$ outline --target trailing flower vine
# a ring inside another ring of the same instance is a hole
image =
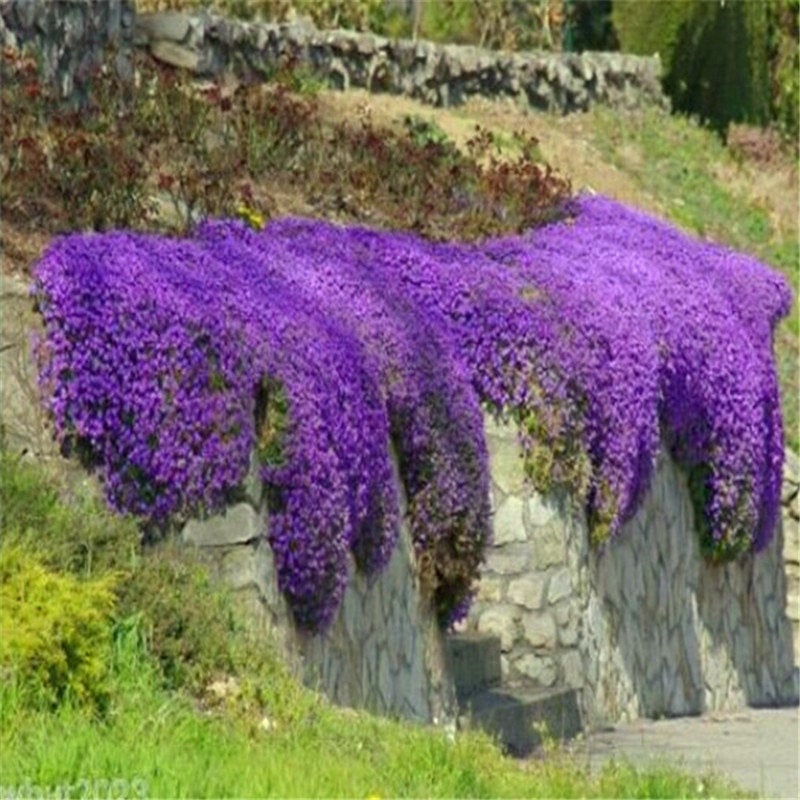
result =
[[[207,221],[185,240],[123,233],[65,236],[56,241],[38,264],[34,293],[46,327],[38,349],[41,386],[62,444],[75,448],[101,472],[110,504],[159,524],[171,517],[219,510],[243,479],[255,448],[270,500],[269,536],[281,585],[301,626],[320,631],[333,619],[346,583],[350,554],[361,569],[373,573],[387,564],[401,524],[399,490],[406,496],[411,537],[443,623],[465,615],[490,533],[488,464],[482,428],[484,411],[517,421],[531,478],[542,488],[565,483],[586,507],[596,543],[617,534],[645,494],[662,441],[687,470],[700,513],[703,545],[714,559],[765,546],[777,520],[783,445],[772,344],[773,329],[792,301],[784,279],[747,256],[691,239],[669,226],[604,198],[580,198],[572,219],[480,244],[436,244],[408,234],[339,227],[318,221],[285,219],[257,231],[240,221]]]

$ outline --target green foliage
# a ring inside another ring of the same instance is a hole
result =
[[[256,427],[257,431],[256,450],[259,463],[265,465],[278,466],[284,463],[284,454],[285,440],[288,427],[290,407],[284,387],[277,381],[266,377],[262,382],[256,405]]]
[[[78,577],[94,577],[113,571],[125,571],[134,567],[138,556],[140,534],[133,519],[109,515],[97,494],[91,491],[91,483],[72,481],[72,488],[64,488],[38,464],[0,450],[0,542],[3,547],[19,547],[32,554],[48,568],[60,573],[70,573]],[[62,495],[68,496],[68,502],[64,502]]]
[[[659,53],[662,60],[664,86],[677,110],[695,114],[722,132],[732,120],[762,124],[768,120],[770,100],[769,85],[767,5],[736,0],[724,3],[695,0],[664,0],[658,3],[643,3],[630,0],[615,0],[612,14],[620,45],[624,51],[643,54]]]
[[[586,766],[558,753],[522,765],[504,758],[486,735],[461,731],[453,742],[442,731],[333,708],[318,695],[302,687],[263,634],[258,638],[238,621],[229,596],[216,587],[188,550],[160,546],[139,554],[126,574],[114,576],[112,551],[128,539],[128,525],[86,499],[70,510],[64,507],[53,481],[39,465],[4,456],[0,460],[4,520],[0,565],[0,766],[4,786],[104,786],[110,775],[126,780],[132,796],[181,797],[270,796],[285,797],[392,796],[431,797],[687,797],[737,794],[726,784],[659,767],[641,771],[625,765],[610,765],[594,776]],[[64,541],[79,534],[83,522],[111,530],[105,539],[91,538],[91,560],[83,547],[64,551]],[[35,528],[24,534],[7,530],[12,515]],[[58,553],[46,568],[38,557],[52,546]],[[80,581],[90,565],[96,578]],[[83,703],[103,713],[88,715]]]
[[[417,35],[421,38],[439,42],[477,45],[483,47],[508,50],[559,49],[561,44],[562,27],[565,17],[565,3],[561,0],[440,0],[436,2],[422,2]]]
[[[289,723],[269,717],[254,730],[222,712],[200,714],[184,697],[164,695],[160,690],[133,685],[119,694],[115,713],[101,726],[64,709],[57,714],[28,717],[22,727],[13,720],[0,731],[0,754],[5,785],[17,785],[27,780],[38,785],[76,784],[82,777],[93,781],[111,775],[135,778],[151,797],[311,797],[550,798],[554,797],[651,798],[735,797],[746,795],[715,777],[692,775],[665,765],[639,769],[625,763],[612,763],[593,774],[585,763],[557,754],[523,763],[504,758],[486,736],[475,732],[460,733],[451,743],[441,731],[339,710],[317,703],[312,714]]]
[[[564,51],[572,52],[617,50],[619,46],[611,17],[613,0],[565,0],[565,19],[562,36]]]
[[[5,156],[0,163],[0,201],[4,214],[28,224],[46,220],[49,228],[96,229],[136,226],[147,213],[146,170],[138,142],[131,128],[135,103],[114,76],[113,70],[98,70],[87,84],[92,94],[92,103],[80,112],[65,106],[58,98],[56,89],[41,82],[35,60],[6,50],[0,61],[0,105],[3,109],[0,125]]]
[[[418,115],[407,115],[404,119],[404,124],[411,140],[416,145],[422,147],[428,144],[432,144],[438,147],[450,147],[455,152],[455,148],[443,130],[434,122],[426,119]]]
[[[772,119],[779,129],[796,147],[800,133],[800,48],[798,44],[800,40],[800,0],[769,0],[767,7],[769,38],[769,46]]]
[[[319,28],[338,28],[362,30],[375,29],[386,17],[383,0],[138,0],[137,9],[140,13],[175,9],[190,10],[204,8],[229,17],[247,20],[262,19],[283,22],[297,15],[309,17]]]
[[[212,581],[206,567],[194,558],[192,551],[185,547],[164,544],[147,547],[137,567],[119,587],[120,613],[124,618],[138,615],[140,628],[148,651],[159,668],[165,686],[198,692],[218,674],[226,674],[233,670],[232,642],[238,630],[238,623],[229,596]]]
[[[93,496],[74,496],[70,505],[61,501],[57,485],[36,462],[26,462],[6,453],[0,453],[0,507],[3,513],[0,554],[25,553],[55,585],[63,579],[65,598],[72,597],[80,610],[76,586],[93,585],[75,582],[90,577],[100,582],[111,580],[120,598],[114,612],[115,619],[138,618],[149,649],[168,686],[197,686],[211,675],[230,668],[229,638],[235,628],[229,601],[213,585],[204,566],[192,558],[191,550],[181,553],[167,547],[141,547],[139,531],[132,520],[114,516]],[[41,624],[55,624],[46,615]]]
[[[526,446],[524,450],[524,468],[533,485],[544,495],[559,489],[569,488],[571,497],[585,497],[588,490],[591,468],[588,455],[582,448],[582,437],[575,421],[570,419],[557,407],[541,405],[538,414],[529,409],[516,420]]]
[[[377,0],[139,0],[137,6],[140,11],[207,8],[230,17],[251,20],[258,18],[283,22],[298,16],[309,18],[320,29],[340,28],[371,31],[392,38],[420,38],[439,42],[477,45],[492,48],[514,50],[559,49],[567,2],[562,0],[412,0],[408,5]]]
[[[63,702],[102,707],[108,699],[108,664],[111,639],[110,620],[115,604],[114,590],[115,576],[110,573],[99,579],[84,581],[50,571],[32,556],[15,547],[3,547],[0,551],[0,667],[4,680],[12,683],[28,705],[54,707]]]

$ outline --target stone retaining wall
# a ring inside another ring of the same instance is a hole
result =
[[[447,663],[444,638],[429,600],[421,593],[410,537],[405,527],[388,566],[370,581],[351,565],[350,578],[341,607],[329,631],[316,637],[297,630],[286,602],[278,589],[272,553],[266,539],[267,517],[254,465],[237,501],[223,513],[204,520],[189,520],[179,535],[188,544],[200,548],[219,576],[232,588],[257,629],[276,639],[307,684],[319,689],[337,704],[434,724],[453,724],[456,716],[455,694]]]
[[[128,56],[133,42],[149,49],[155,58],[205,77],[219,77],[229,72],[248,80],[260,80],[283,64],[302,65],[335,88],[361,87],[376,91],[407,95],[435,105],[455,105],[472,96],[506,97],[538,109],[565,112],[584,110],[599,102],[616,108],[634,108],[653,103],[667,105],[660,84],[659,58],[609,53],[566,54],[541,52],[509,53],[455,45],[438,45],[423,41],[391,40],[371,34],[348,31],[320,31],[304,20],[291,24],[254,23],[222,18],[208,13],[161,12],[136,16],[133,0],[0,0],[0,45],[33,45],[42,56],[46,77],[57,82],[64,97],[80,96],[87,78],[107,44],[117,45],[118,71],[129,72]]]
[[[796,457],[787,453],[783,529],[764,553],[716,568],[705,563],[699,552],[685,480],[668,459],[663,459],[646,502],[624,532],[600,554],[589,550],[584,519],[565,497],[543,498],[526,487],[515,431],[486,420],[486,435],[491,458],[495,543],[489,553],[479,595],[466,625],[500,635],[503,677],[508,684],[535,689],[578,688],[587,726],[640,716],[680,714],[792,700],[792,653],[791,617],[797,637],[798,546]],[[331,630],[323,637],[301,636],[295,629],[276,580],[258,484],[252,475],[224,516],[186,523],[181,536],[204,551],[250,612],[255,625],[281,638],[286,652],[307,679],[339,703],[426,721],[451,721],[454,713],[453,693],[442,640],[431,608],[419,592],[410,540],[405,532],[388,568],[371,584],[354,570],[341,609]],[[35,372],[28,356],[28,333],[35,321],[25,281],[2,280],[0,419],[10,451],[54,457],[51,432],[36,401]]]
[[[796,700],[792,631],[786,612],[787,599],[782,529],[764,552],[724,565],[711,565],[701,556],[686,481],[668,457],[662,456],[650,492],[633,520],[600,552],[589,547],[584,515],[571,507],[568,498],[544,498],[529,489],[523,477],[522,461],[514,430],[487,421],[487,436],[492,468],[496,539],[486,561],[486,572],[465,628],[500,635],[504,678],[511,684],[536,689],[581,688],[584,719],[590,727],[640,717],[676,716],[755,705],[776,705]]]
[[[792,630],[786,611],[787,595],[782,527],[764,552],[724,565],[710,565],[701,555],[685,478],[666,455],[661,457],[650,492],[641,508],[617,538],[598,551],[590,547],[584,514],[565,496],[542,497],[525,481],[515,430],[486,419],[486,432],[491,464],[495,541],[489,552],[479,592],[464,628],[500,637],[503,684],[526,691],[579,690],[584,724],[590,728],[641,717],[677,716],[741,708],[748,705],[780,705],[796,700]],[[264,535],[267,522],[254,469],[236,502],[222,515],[186,523],[181,534],[185,542],[203,549],[220,575],[235,589],[255,623],[278,638],[305,678],[337,703],[429,722],[451,722],[456,712],[453,688],[442,636],[429,603],[420,593],[411,541],[405,529],[388,569],[370,582],[353,568],[343,604],[330,630],[320,637],[298,633],[277,584],[271,553]]]

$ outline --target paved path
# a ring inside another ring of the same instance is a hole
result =
[[[645,720],[618,727],[612,731],[592,734],[574,747],[577,752],[586,756],[592,765],[599,765],[612,758],[626,758],[635,764],[642,765],[652,761],[664,761],[698,771],[711,769],[733,780],[746,789],[757,792],[765,798],[800,798],[800,786],[798,780],[799,718],[798,707],[778,709],[748,709],[734,713],[711,713],[703,716],[655,721]]]

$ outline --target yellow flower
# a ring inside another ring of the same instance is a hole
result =
[[[265,223],[264,217],[257,211],[243,204],[238,206],[236,210],[237,216],[253,228],[259,230],[263,228]]]

